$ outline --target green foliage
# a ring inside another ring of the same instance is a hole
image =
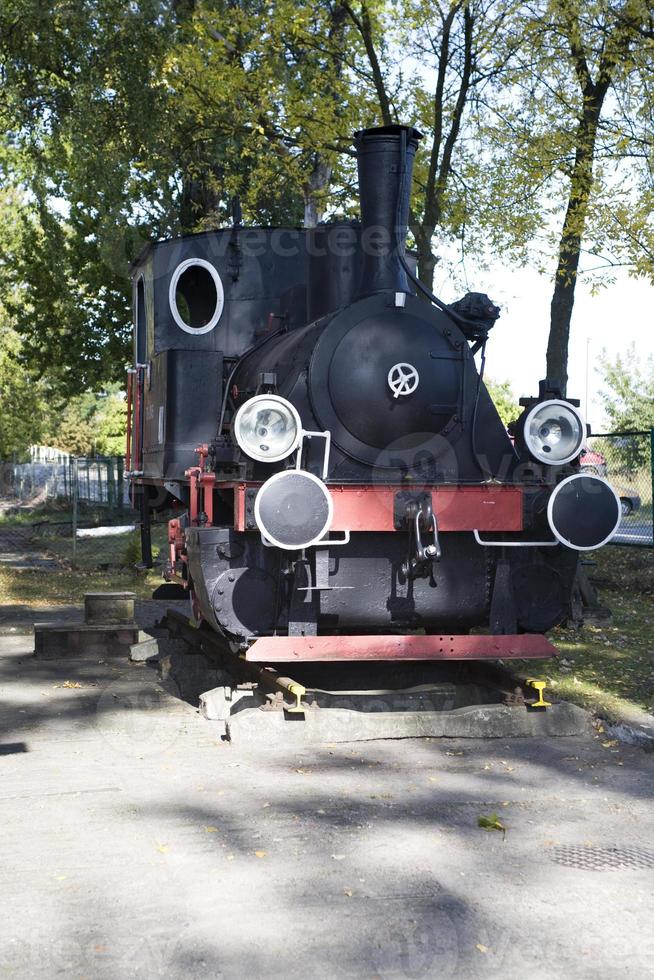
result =
[[[23,342],[16,328],[16,321],[9,311],[16,294],[11,285],[8,268],[2,257],[13,250],[19,238],[21,196],[10,190],[0,191],[0,302],[0,459],[24,459],[30,445],[40,440],[47,417],[48,388],[25,363]]]
[[[641,432],[654,429],[654,357],[639,359],[633,344],[627,351],[625,356],[619,355],[611,362],[604,353],[601,359],[604,388],[600,393],[609,424],[609,430],[616,433]],[[625,437],[611,446],[611,464],[615,459],[615,468],[622,467],[628,474],[650,463],[650,436],[635,437]]]
[[[11,308],[16,328],[24,339],[23,358],[61,394],[69,396],[124,376],[130,330],[129,262],[152,233],[159,234],[170,229],[172,176],[164,117],[165,95],[159,83],[159,67],[168,42],[169,4],[152,0],[131,4],[110,0],[45,4],[35,0],[6,0],[0,8],[0,55],[4,80],[0,117],[7,134],[0,156],[0,166],[15,187],[29,188],[21,203],[20,235],[10,248],[4,242],[0,257],[13,291]],[[157,169],[164,149],[167,163]]]
[[[121,554],[122,564],[127,567],[134,567],[142,560],[141,549],[140,535],[138,531],[134,531],[129,534],[127,541],[124,545]]]
[[[99,455],[120,456],[125,452],[127,413],[126,401],[123,396],[115,390],[115,385],[114,390],[107,393],[99,407],[97,418],[97,447]]]
[[[47,437],[47,443],[72,454],[81,456],[96,455],[122,455],[125,447],[126,406],[124,398],[118,391],[118,386],[114,385],[106,393],[99,395],[89,392],[72,399],[62,405],[61,410],[52,418]]]
[[[0,460],[13,459],[21,460],[26,458],[29,446],[39,441],[43,433],[45,418],[46,393],[43,384],[37,382],[26,371],[20,360],[21,345],[19,336],[9,326],[0,326]],[[0,317],[3,310],[0,306]]]
[[[605,388],[600,393],[609,422],[611,431],[617,432],[628,431],[639,431],[654,428],[654,357],[650,355],[646,360],[638,356],[634,345],[631,345],[624,356],[618,354],[612,362],[604,352],[600,360]]]
[[[485,378],[485,385],[492,399],[504,425],[508,427],[509,423],[516,420],[522,411],[508,381],[500,382],[496,382],[489,378]]]

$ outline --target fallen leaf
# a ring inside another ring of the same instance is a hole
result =
[[[478,826],[488,831],[494,830],[501,831],[505,837],[506,832],[506,828],[504,824],[501,823],[496,813],[493,813],[489,816],[482,815],[478,817]]]
[[[479,943],[476,943],[476,948],[479,952],[484,954],[488,952],[488,947],[483,944]]]
[[[602,742],[602,747],[608,748],[612,748],[617,745],[618,745],[618,740],[616,739],[613,739]]]
[[[352,897],[353,893],[351,889],[344,889],[344,894],[348,897]]]
[[[266,857],[266,851],[261,850],[257,850],[256,852],[255,850],[255,856],[258,858],[262,858]]]
[[[215,833],[219,832],[219,828],[218,828],[214,826],[205,826],[204,828],[205,832],[210,833]]]

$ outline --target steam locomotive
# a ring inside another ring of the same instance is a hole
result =
[[[236,212],[232,227],[149,244],[134,265],[135,365],[130,369],[127,467],[141,501],[145,528],[150,510],[175,505],[164,577],[185,589],[196,621],[208,623],[232,653],[271,663],[299,660],[470,659],[550,656],[555,650],[542,634],[567,617],[580,553],[610,541],[620,521],[619,498],[604,479],[579,470],[588,434],[576,400],[563,397],[556,381],[544,380],[537,396],[521,399],[522,413],[507,433],[482,380],[486,341],[500,311],[485,295],[472,293],[447,306],[420,284],[412,257],[405,252],[413,162],[421,135],[415,128],[395,125],[355,133],[361,220],[301,228],[243,227]]]

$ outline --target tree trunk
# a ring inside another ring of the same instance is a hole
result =
[[[577,130],[575,161],[571,178],[567,209],[560,241],[554,289],[551,305],[550,324],[546,363],[546,377],[559,383],[563,396],[566,392],[569,336],[581,249],[593,179],[593,166],[597,128],[603,100],[603,95],[587,102]]]
[[[431,243],[435,230],[434,226],[418,225],[414,225],[412,230],[416,243],[418,266],[418,276],[421,281],[428,289],[433,290],[434,271],[438,261],[431,248]]]
[[[206,170],[202,174],[184,180],[179,208],[179,217],[180,229],[183,234],[192,233],[207,227],[206,221],[213,216],[217,225],[217,217],[219,213],[219,198],[215,182],[217,175]]]
[[[304,227],[308,228],[315,227],[322,218],[324,212],[325,198],[325,192],[330,186],[332,171],[331,166],[316,154],[313,167],[308,179],[303,185],[304,205]]]
[[[546,377],[555,381],[560,386],[562,396],[566,393],[568,376],[567,371],[570,327],[575,295],[576,280],[579,262],[581,238],[575,247],[572,240],[568,239],[565,244],[561,241],[553,295],[551,303],[550,324],[546,361]]]

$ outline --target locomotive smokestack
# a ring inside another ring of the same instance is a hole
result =
[[[408,292],[409,287],[407,277],[398,255],[398,249],[404,252],[407,230],[413,163],[417,146],[422,134],[413,127],[394,125],[358,131],[354,136],[357,155],[364,261],[359,297],[382,291]]]

